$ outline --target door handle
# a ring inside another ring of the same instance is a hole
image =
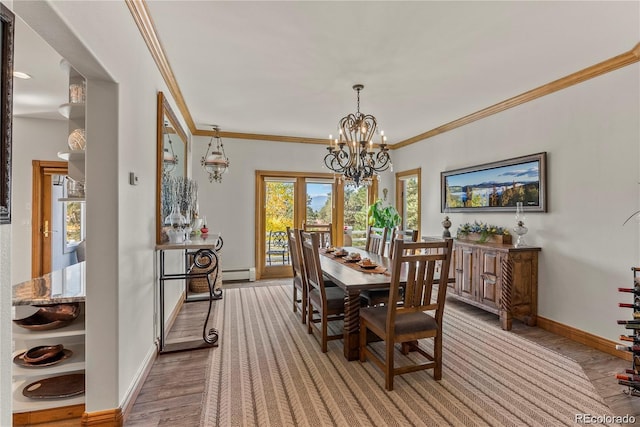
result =
[[[49,222],[50,221],[46,220],[44,222],[44,227],[43,234],[45,238],[48,238],[49,236],[50,231],[49,228]]]

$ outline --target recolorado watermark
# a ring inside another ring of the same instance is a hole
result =
[[[631,415],[626,415],[622,416],[618,415],[599,415],[587,414],[581,413],[583,414],[575,414],[574,418],[574,422],[578,424],[635,424],[636,420],[635,416]]]

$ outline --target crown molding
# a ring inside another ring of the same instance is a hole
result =
[[[411,138],[399,142],[390,146],[390,148],[395,149],[401,148],[457,128],[492,115],[555,92],[637,62],[640,60],[640,42],[634,48],[626,52],[541,86],[478,111],[435,128]]]
[[[388,146],[392,150],[399,149],[457,128],[566,88],[626,66],[640,61],[640,43],[637,43],[631,50],[541,86],[447,123],[415,136]],[[146,0],[124,0],[130,10],[143,38],[186,122],[192,135],[197,136],[212,136],[215,132],[197,129],[160,41],[146,4]],[[296,143],[303,143],[328,145],[329,139],[261,134],[219,131],[219,136],[228,138]]]
[[[288,136],[261,134],[234,132],[220,131],[216,132],[212,130],[204,130],[196,129],[193,133],[194,136],[216,136],[216,134],[221,137],[237,139],[253,140],[272,141],[292,143],[320,144],[325,145],[329,145],[330,139]]]
[[[196,127],[190,112],[187,106],[179,86],[158,36],[155,26],[151,17],[145,0],[125,0],[125,1],[144,40],[159,70],[187,125],[192,134],[196,131]]]

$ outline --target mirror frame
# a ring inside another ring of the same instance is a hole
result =
[[[163,221],[161,209],[161,199],[164,152],[164,127],[165,117],[170,123],[184,144],[184,151],[183,156],[184,162],[184,175],[187,176],[187,172],[188,164],[187,160],[188,148],[188,140],[187,135],[163,93],[160,90],[157,95],[157,158],[156,169],[157,173],[156,186],[156,243],[159,244],[163,243],[162,238],[162,231]]]
[[[11,166],[12,138],[13,74],[14,48],[14,34],[15,16],[4,4],[0,4],[0,36],[2,41],[1,62],[2,70],[0,80],[0,174],[0,224],[11,224]]]

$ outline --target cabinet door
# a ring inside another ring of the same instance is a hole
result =
[[[483,304],[497,309],[499,307],[500,289],[500,276],[501,260],[502,254],[496,251],[481,249],[479,253],[480,269],[479,279],[478,300]]]
[[[457,293],[470,299],[474,299],[473,282],[473,275],[474,259],[473,255],[474,251],[472,248],[463,246],[457,246],[455,250],[456,276],[456,281]]]

